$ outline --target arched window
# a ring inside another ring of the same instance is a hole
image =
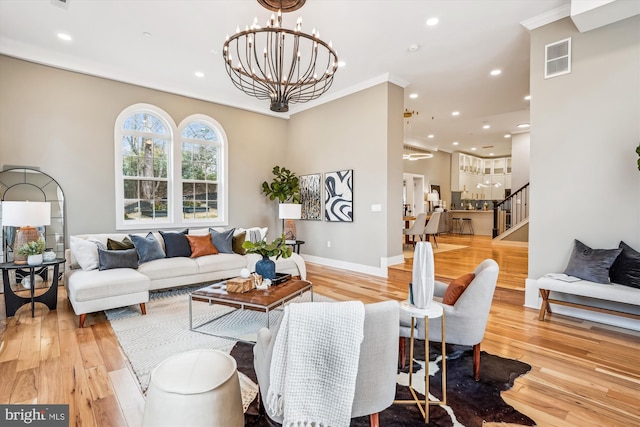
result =
[[[180,135],[181,182],[182,204],[182,216],[183,222],[204,221],[224,222],[226,217],[225,210],[227,203],[225,184],[226,180],[226,137],[220,125],[209,117],[202,115],[194,115],[184,119],[179,127]]]
[[[226,219],[226,193],[225,188],[226,172],[226,137],[221,127],[215,120],[203,115],[189,116],[178,128],[168,114],[155,106],[147,104],[136,104],[125,109],[116,119],[115,130],[116,229],[155,228],[177,226],[187,223],[206,223],[210,225],[222,225]],[[180,135],[179,141],[175,141],[175,135]]]

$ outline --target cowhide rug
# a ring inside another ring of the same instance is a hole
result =
[[[489,354],[483,351],[481,355],[481,377],[479,383],[473,379],[473,355],[470,347],[447,345],[447,405],[443,407],[434,405],[430,407],[429,426],[448,427],[481,427],[484,422],[499,422],[532,426],[536,425],[533,420],[517,411],[502,400],[500,393],[511,388],[516,378],[528,372],[532,368],[525,363]],[[380,413],[380,425],[397,427],[424,426],[424,421],[416,405],[405,405],[395,404]],[[253,345],[238,342],[230,353],[237,361],[239,370],[257,383],[253,364]],[[430,393],[436,399],[441,400],[440,351],[440,343],[431,343],[430,348]],[[417,389],[421,384],[424,393],[424,342],[416,339],[414,359],[414,372],[413,385]],[[259,412],[258,398],[251,403],[245,415],[245,426],[278,426]],[[412,399],[407,386],[409,369],[408,364],[404,370],[399,370],[396,399],[403,400]],[[352,419],[351,427],[369,427],[368,416]]]

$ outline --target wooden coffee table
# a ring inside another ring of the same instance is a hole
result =
[[[189,322],[190,330],[205,334],[237,340],[239,338],[202,330],[202,327],[213,322],[238,310],[250,310],[266,312],[266,327],[269,328],[270,322],[270,312],[307,291],[311,292],[311,301],[313,301],[313,290],[311,282],[300,280],[290,280],[282,284],[272,286],[265,290],[254,289],[244,293],[227,293],[224,281],[212,284],[197,290],[189,294]],[[194,301],[199,302],[207,302],[211,305],[217,304],[230,306],[236,309],[195,326],[194,327],[192,305]]]

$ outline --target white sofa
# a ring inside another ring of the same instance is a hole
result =
[[[86,314],[126,306],[139,304],[142,314],[146,314],[146,303],[149,299],[149,291],[210,282],[238,276],[243,267],[255,272],[255,264],[261,257],[256,254],[248,254],[244,255],[223,253],[195,258],[179,257],[158,259],[139,265],[137,270],[132,268],[118,268],[106,270],[93,269],[85,271],[80,267],[71,250],[67,249],[65,253],[66,260],[64,281],[69,300],[75,312],[79,317],[79,327],[83,327]],[[304,260],[294,252],[290,258],[276,260],[276,271],[306,279],[306,270]],[[129,235],[118,233],[109,234],[89,234],[72,236],[83,240],[92,239],[107,244],[107,239],[121,241]],[[154,234],[164,249],[164,240],[159,233]],[[208,231],[195,230],[189,234],[201,234]],[[147,233],[134,233],[145,237]]]

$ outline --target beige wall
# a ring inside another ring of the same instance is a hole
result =
[[[637,168],[635,149],[640,141],[640,16],[580,34],[568,18],[531,31],[531,155],[530,159],[531,195],[529,262],[529,277],[536,278],[546,273],[564,271],[576,238],[593,248],[615,248],[622,240],[640,251],[640,172]],[[543,76],[544,45],[572,36],[572,73],[545,80]]]
[[[114,151],[114,124],[117,116],[125,108],[136,103],[149,103],[163,109],[178,123],[188,115],[199,113],[211,116],[223,126],[229,141],[229,182],[230,226],[245,226],[259,225],[273,227],[277,224],[275,209],[260,192],[260,182],[271,178],[272,165],[280,163],[285,155],[288,121],[280,119],[132,85],[39,65],[0,55],[0,164],[35,166],[56,179],[65,192],[69,234],[115,231]]]
[[[298,236],[306,242],[302,252],[316,257],[377,268],[381,258],[401,254],[401,203],[402,173],[401,161],[402,131],[402,89],[387,82],[294,115],[290,121],[287,165],[299,175],[354,169],[354,183],[353,222],[297,221]],[[371,204],[381,204],[382,212],[371,212]],[[397,245],[389,236],[396,237]]]

